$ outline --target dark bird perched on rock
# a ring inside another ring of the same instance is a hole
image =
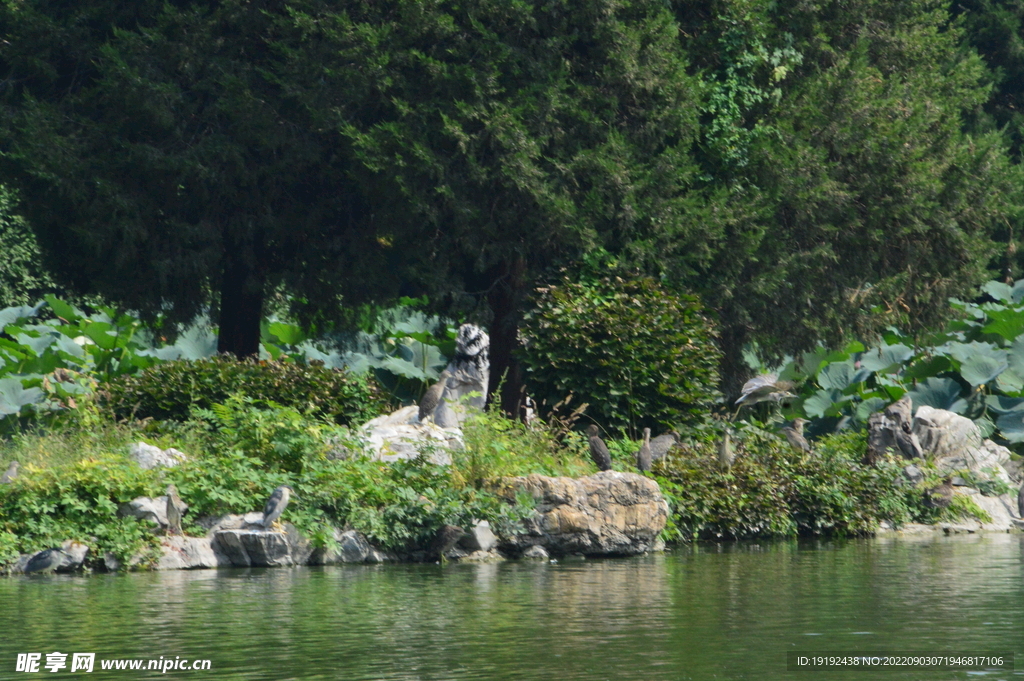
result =
[[[432,419],[436,409],[444,397],[448,379],[452,374],[446,369],[440,374],[439,381],[432,385],[423,395],[419,403],[418,419],[422,424],[428,417]]]
[[[651,439],[650,444],[653,462],[665,457],[672,448],[679,444],[680,439],[678,434],[675,431],[663,434]]]
[[[1018,512],[1020,517],[1024,519],[1024,484],[1022,484],[1017,497]]]
[[[71,558],[73,557],[61,548],[54,547],[39,552],[32,556],[24,567],[24,574],[37,573],[47,573],[52,572],[61,566],[65,558]]]
[[[0,478],[0,484],[6,484],[10,483],[17,478],[19,465],[19,461],[12,461],[4,474]]]
[[[925,505],[932,508],[947,508],[951,505],[954,494],[954,488],[951,477],[947,476],[940,484],[926,491],[925,496]]]
[[[274,527],[281,515],[288,505],[293,489],[287,485],[283,485],[276,488],[272,493],[265,505],[263,512],[263,523],[264,529]],[[275,529],[280,529],[279,524]]]
[[[432,560],[445,560],[445,554],[454,547],[461,537],[466,533],[462,528],[454,525],[446,524],[438,530],[428,550],[428,558]]]
[[[611,459],[609,451],[605,443],[599,436],[599,428],[595,425],[590,425],[587,430],[591,457],[597,466],[601,471],[611,470]]]
[[[174,535],[178,535],[182,534],[181,523],[182,516],[186,508],[184,503],[179,496],[175,485],[169,484],[167,490],[167,503],[166,512],[168,523],[167,534]]]
[[[732,448],[730,431],[726,429],[723,434],[723,437],[719,444],[718,451],[718,459],[720,467],[726,471],[730,470],[734,459],[734,453]]]
[[[650,444],[650,428],[644,428],[643,433],[643,442],[636,455],[637,465],[638,469],[643,473],[650,472],[652,465],[652,452]]]
[[[780,429],[780,431],[786,438],[791,446],[795,449],[804,452],[810,452],[811,448],[803,433],[803,427],[808,421],[802,418],[797,418],[792,421],[792,426],[787,426]]]
[[[735,406],[751,405],[766,401],[773,401],[778,402],[787,397],[795,397],[790,391],[796,386],[792,381],[779,380],[777,374],[771,373],[753,377],[744,384],[741,390],[741,395],[735,402]]]

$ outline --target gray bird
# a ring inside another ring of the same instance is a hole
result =
[[[732,448],[730,431],[726,429],[723,434],[723,437],[719,444],[718,451],[718,459],[720,467],[726,471],[730,471],[734,458],[734,453]]]
[[[182,534],[181,525],[181,519],[186,507],[184,503],[179,496],[175,485],[169,484],[167,490],[167,505],[166,512],[168,523],[167,533],[173,535],[178,535]]]
[[[280,517],[286,508],[290,500],[293,489],[287,485],[283,485],[276,488],[272,493],[265,505],[263,512],[263,525],[265,529],[273,527]]]
[[[448,379],[452,374],[446,369],[440,375],[439,381],[431,386],[424,394],[421,399],[419,405],[418,418],[421,423],[428,417],[432,418],[444,395]]]
[[[780,431],[786,438],[791,446],[795,449],[804,452],[810,452],[811,448],[803,433],[804,424],[808,423],[807,419],[797,418],[792,421],[792,426],[787,426],[780,429]]]
[[[947,508],[951,505],[954,495],[954,491],[952,478],[947,476],[940,484],[930,489],[925,492],[925,505],[932,508]]]
[[[611,459],[609,451],[605,443],[599,436],[599,430],[597,426],[592,424],[587,429],[591,457],[597,466],[601,471],[611,470]]]
[[[12,461],[4,474],[0,478],[0,484],[8,484],[17,478],[19,465],[19,461]]]
[[[643,442],[636,455],[637,465],[638,469],[643,473],[650,472],[652,465],[652,451],[650,443],[650,428],[644,428],[643,433]]]
[[[39,573],[47,573],[52,572],[61,566],[65,557],[71,558],[70,554],[58,547],[53,547],[39,552],[32,556],[27,563],[24,569],[24,574]]]
[[[1022,484],[1018,494],[1017,501],[1019,516],[1024,519],[1024,484]]]
[[[652,455],[652,461],[656,461],[665,457],[672,448],[679,444],[680,436],[675,431],[663,434],[651,439],[650,444]]]
[[[751,405],[766,401],[779,401],[786,397],[795,397],[790,391],[796,386],[792,381],[779,380],[777,374],[771,373],[753,377],[744,384],[741,390],[741,396],[736,400],[735,405],[739,406],[744,404]]]

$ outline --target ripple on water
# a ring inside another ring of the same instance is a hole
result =
[[[376,679],[397,681],[555,678],[568,680],[807,679],[806,673],[786,671],[787,652],[1015,652],[1024,661],[1024,543],[1018,534],[990,538],[759,543],[685,548],[669,554],[631,559],[485,565],[415,565],[208,571],[0,579],[0,665],[12,664],[17,652],[96,652],[100,658],[159,657],[210,658],[216,679]],[[942,672],[941,678],[1019,678],[1022,672]],[[919,679],[922,672],[886,669],[870,678]],[[864,673],[839,670],[827,679],[865,679]]]

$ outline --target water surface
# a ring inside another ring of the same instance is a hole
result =
[[[429,680],[537,679],[643,681],[694,679],[1022,679],[1024,671],[971,674],[961,671],[879,670],[788,671],[786,652],[899,652],[952,653],[1013,652],[1024,670],[1024,534],[959,537],[705,545],[640,558],[485,565],[405,565],[203,571],[80,576],[0,578],[0,678],[99,678]],[[211,671],[129,672],[96,670],[93,674],[14,673],[17,652],[93,652],[103,658],[207,658]]]

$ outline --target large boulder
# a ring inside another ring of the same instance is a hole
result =
[[[142,469],[150,469],[158,467],[174,467],[188,458],[185,454],[173,448],[164,449],[143,442],[133,443],[128,454]]]
[[[205,537],[169,536],[161,539],[161,555],[154,569],[161,570],[214,568],[221,566],[229,566],[233,564],[227,557],[216,550],[212,538]]]
[[[914,417],[914,433],[918,436],[926,456],[932,459],[937,467],[944,472],[968,470],[984,478],[998,479],[1009,484],[1012,480],[1004,467],[1010,463],[1010,451],[990,440],[983,439],[980,430],[972,420],[949,411],[921,405]]]
[[[449,449],[462,447],[462,434],[460,429],[454,426],[442,428],[430,422],[420,423],[418,419],[418,406],[412,405],[401,409],[391,414],[378,417],[361,426],[361,432],[366,441],[373,459],[387,462],[404,459],[416,458],[423,451],[431,462],[442,465],[449,465],[451,461]]]
[[[533,546],[543,547],[550,555],[561,556],[574,554],[593,555],[634,555],[654,550],[657,538],[667,522],[669,509],[657,483],[641,474],[604,471],[597,474],[579,479],[533,475],[506,479],[506,496],[511,499],[518,492],[527,492],[536,501],[536,515],[525,523],[524,531],[511,537],[503,537],[499,545],[500,549],[520,556]]]
[[[119,506],[118,515],[125,517],[132,517],[152,523],[155,529],[168,527],[167,510],[167,496],[163,495],[155,498],[139,497]],[[183,504],[182,514],[188,509],[188,504]]]
[[[227,558],[231,565],[238,567],[272,567],[305,564],[311,556],[313,549],[309,542],[290,524],[286,524],[284,532],[257,530],[218,530],[213,535],[213,548]]]

